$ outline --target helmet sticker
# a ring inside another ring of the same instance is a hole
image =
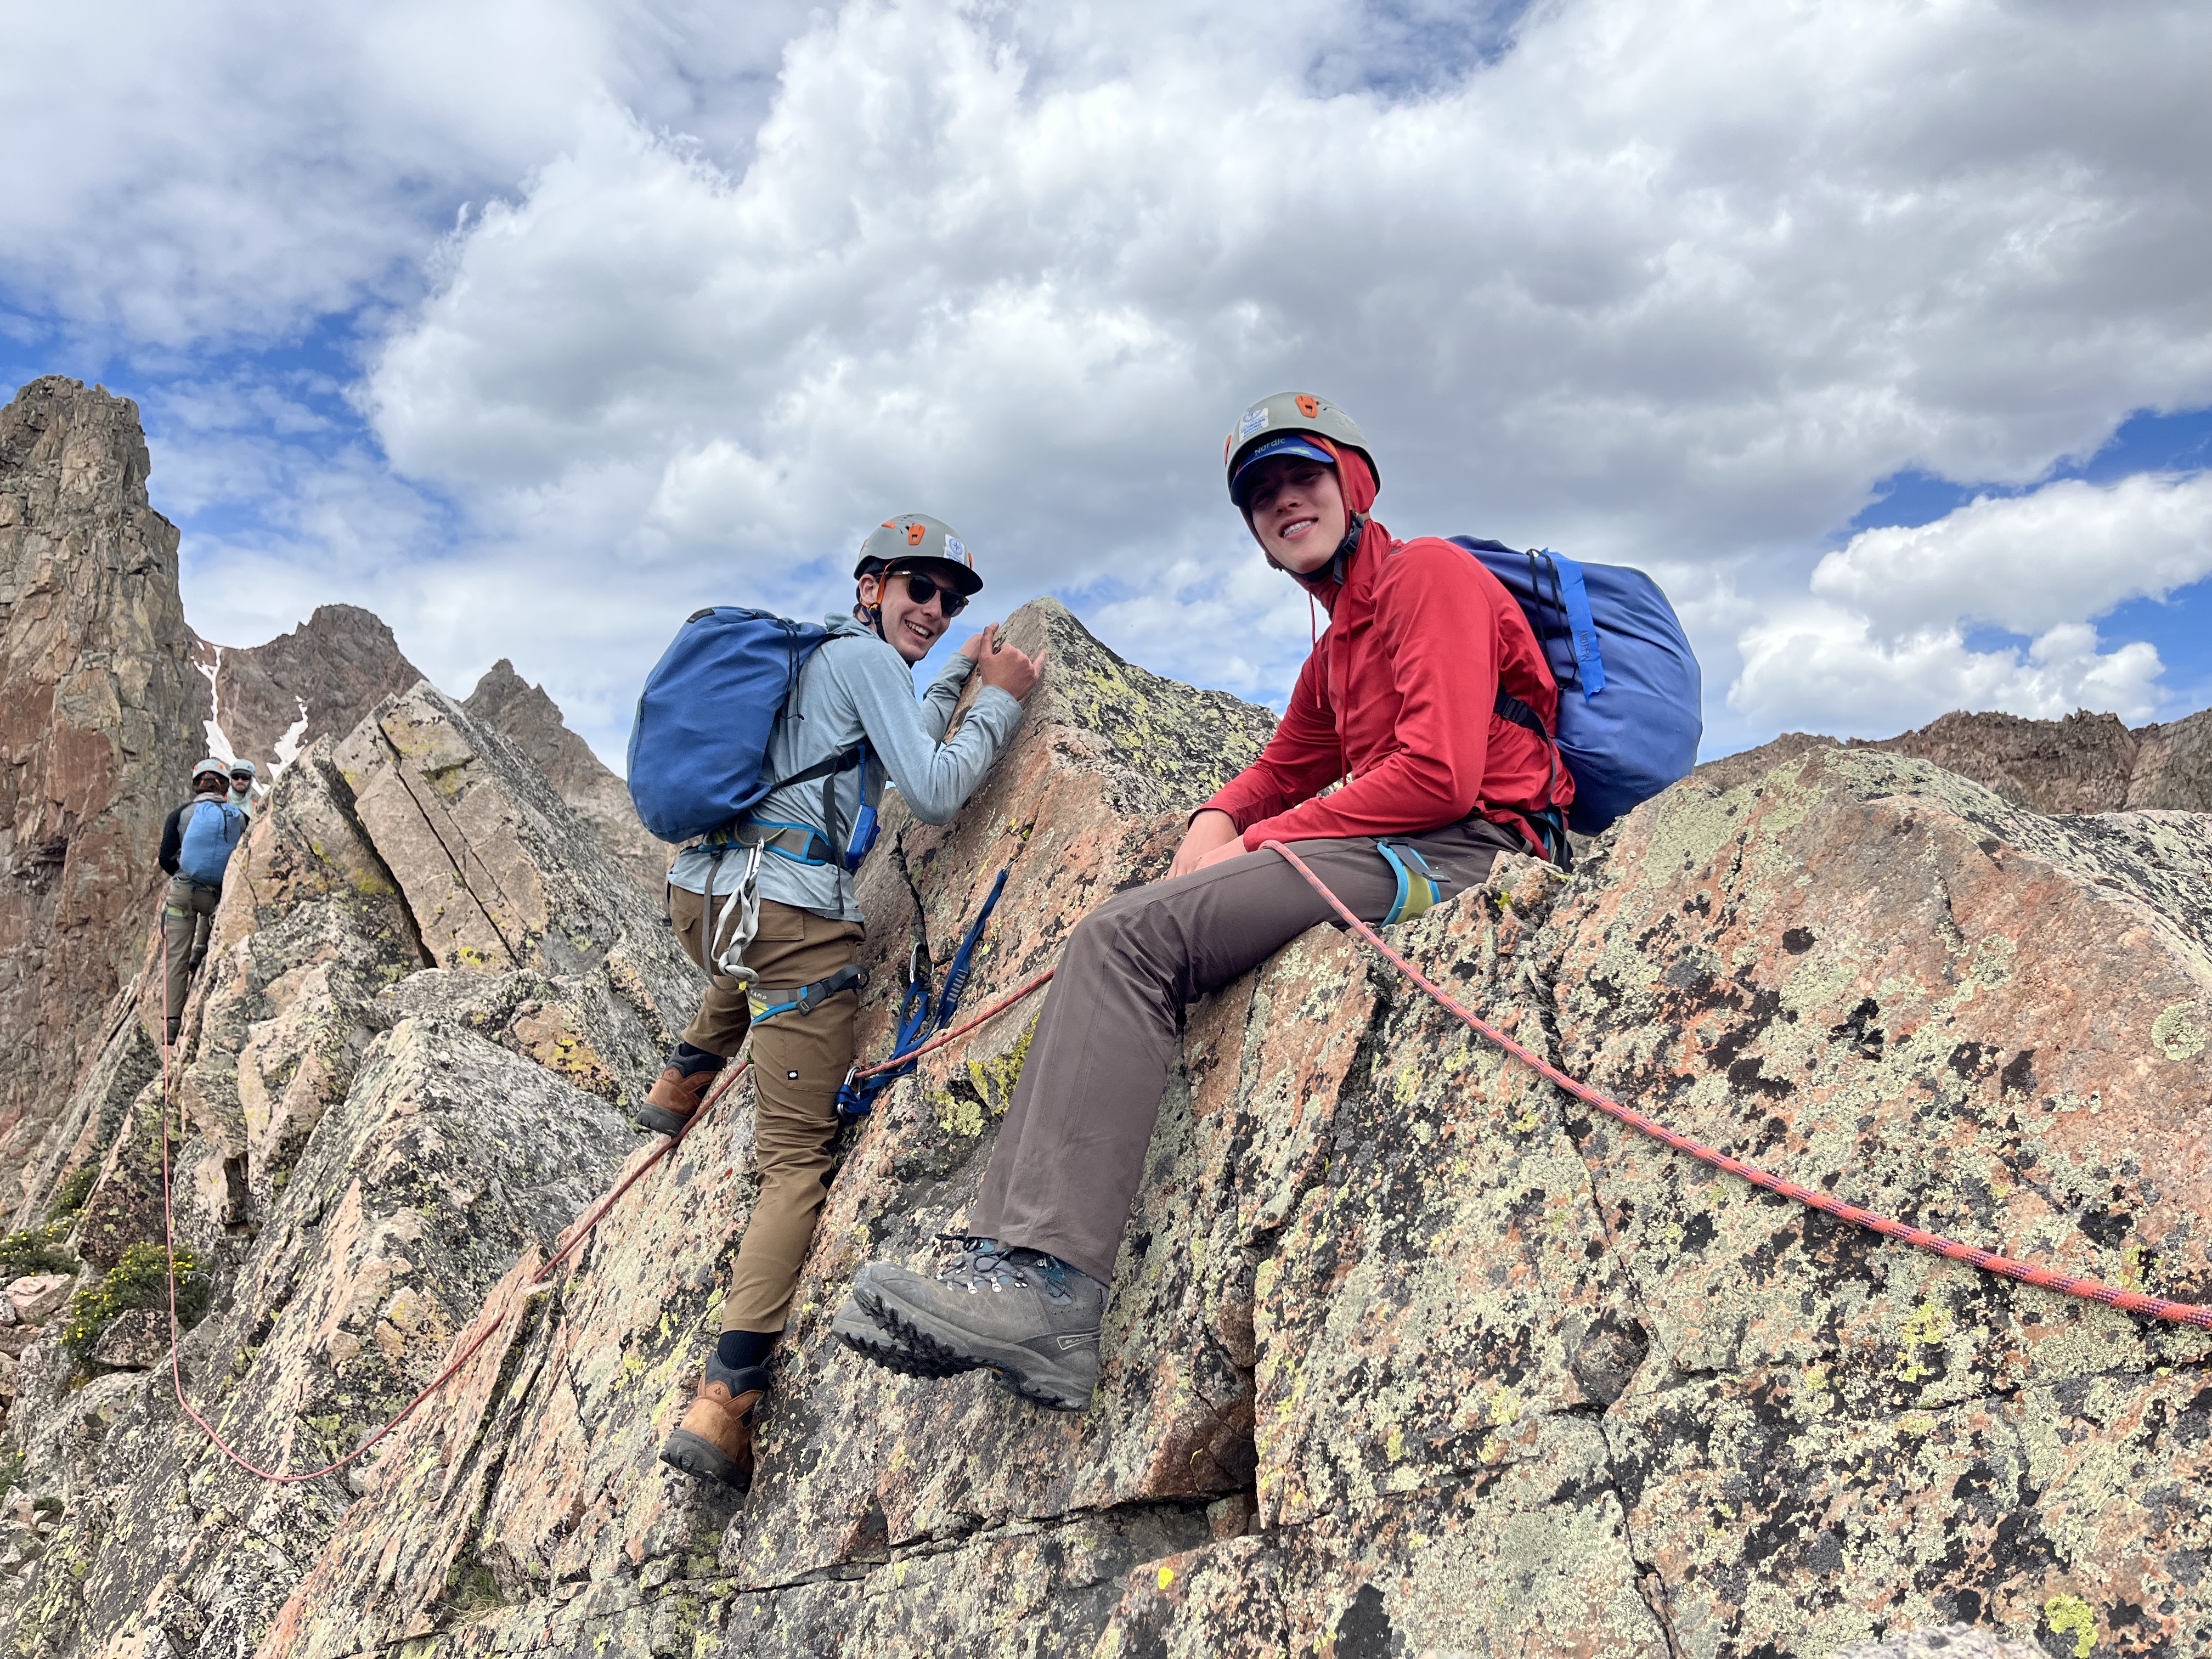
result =
[[[1271,412],[1267,406],[1262,405],[1247,412],[1240,421],[1237,435],[1241,440],[1266,428],[1270,424]]]
[[[922,542],[927,532],[926,526],[918,521],[908,525],[906,528],[906,536],[908,545],[912,546],[918,545]]]
[[[945,538],[944,553],[947,558],[960,560],[972,568],[972,560],[969,556],[963,543],[955,537],[949,535]]]
[[[1317,418],[1322,406],[1319,399],[1307,394],[1297,394],[1294,400],[1302,415],[1310,419]]]

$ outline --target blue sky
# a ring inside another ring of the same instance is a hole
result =
[[[2187,8],[1631,3],[1132,6],[1106,11],[860,0],[836,8],[569,0],[307,15],[217,1],[191,16],[120,1],[25,17],[0,79],[18,124],[77,134],[47,165],[0,179],[0,380],[63,372],[138,398],[155,451],[154,501],[183,527],[186,612],[207,637],[251,645],[334,599],[377,609],[416,663],[456,692],[506,655],[616,762],[636,682],[689,609],[733,600],[811,614],[842,603],[851,547],[888,512],[926,509],[963,529],[992,584],[976,622],[1040,592],[1066,598],[1116,650],[1164,672],[1279,702],[1306,647],[1304,605],[1261,564],[1220,492],[1219,434],[1247,400],[1288,386],[1328,392],[1364,423],[1385,474],[1378,514],[1400,534],[1471,531],[1652,569],[1677,601],[1705,666],[1709,753],[1798,728],[1880,736],[1962,706],[2170,720],[2212,702],[2212,303],[2201,88],[2212,21]]]

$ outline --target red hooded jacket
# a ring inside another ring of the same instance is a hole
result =
[[[1308,584],[1332,619],[1302,669],[1285,714],[1261,756],[1206,804],[1231,816],[1249,850],[1267,841],[1410,835],[1448,825],[1474,812],[1528,836],[1513,808],[1538,811],[1573,799],[1573,781],[1540,738],[1492,712],[1500,683],[1556,730],[1558,686],[1520,605],[1472,554],[1437,537],[1398,542],[1370,519],[1337,580]],[[1364,513],[1377,494],[1373,475],[1361,456],[1331,445],[1348,512]],[[1350,775],[1350,782],[1322,799],[1317,792]]]

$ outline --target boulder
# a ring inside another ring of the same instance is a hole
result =
[[[26,1326],[42,1324],[47,1316],[61,1308],[68,1300],[75,1282],[71,1275],[64,1273],[46,1273],[20,1277],[8,1285],[4,1292],[15,1314],[15,1322]]]
[[[763,1417],[761,1476],[741,1504],[653,1463],[696,1376],[748,1197],[744,1085],[612,1212],[551,1285],[496,1390],[454,1395],[341,1522],[259,1650],[269,1659],[412,1640],[421,1651],[1541,1652],[1814,1656],[1963,1621],[2002,1639],[2191,1651],[2212,1639],[2212,1606],[2195,1564],[2207,1516],[2202,1372],[2212,1337],[1989,1277],[1760,1194],[1563,1096],[1473,1036],[1349,938],[1322,927],[1191,1010],[1116,1275],[1099,1397],[1073,1418],[1014,1404],[983,1377],[908,1381],[861,1364],[828,1340],[828,1321],[862,1261],[928,1262],[974,1193],[1019,1067],[1033,1006],[1007,1015],[886,1092],[838,1171]],[[2207,1164],[2191,1120],[2212,1018],[2212,826],[2185,813],[2050,820],[1916,759],[1820,747],[1729,787],[1690,781],[1631,816],[1573,877],[1507,857],[1485,887],[1395,931],[1401,948],[1521,1041],[1701,1140],[1892,1213],[2109,1281],[2212,1300],[2200,1226]],[[864,880],[877,981],[864,1010],[866,1053],[881,1053],[908,954],[941,964],[999,867],[1012,872],[968,1000],[975,1008],[1046,967],[1084,908],[1162,868],[1183,817],[1266,723],[1142,676],[1043,605],[1022,613],[1019,640],[1052,639],[1054,667],[1011,752],[955,824],[933,830],[895,813]]]
[[[143,1308],[125,1310],[112,1320],[94,1345],[88,1357],[94,1364],[112,1369],[144,1370],[165,1363],[169,1347],[169,1328],[166,1311]]]

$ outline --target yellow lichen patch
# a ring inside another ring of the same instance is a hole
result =
[[[934,1109],[938,1127],[947,1133],[966,1138],[980,1136],[984,1126],[984,1110],[978,1102],[959,1098],[948,1094],[933,1094],[927,1097]]]
[[[1905,1321],[1902,1332],[1899,1359],[1894,1373],[1900,1380],[1914,1383],[1933,1374],[1932,1368],[1921,1364],[1917,1350],[1924,1346],[1941,1346],[1953,1333],[1949,1308],[1934,1299],[1920,1304]]]
[[[1034,1015],[1017,1041],[1003,1055],[990,1060],[969,1060],[964,1069],[977,1095],[987,1103],[993,1115],[1002,1115],[1010,1103],[1023,1068],[1037,1024]]]
[[[1164,1591],[1170,1587],[1174,1582],[1176,1575],[1172,1568],[1163,1566],[1158,1570],[1157,1579],[1158,1589]]]
[[[2167,1059],[2179,1061],[2194,1059],[2204,1052],[2208,1042],[2204,1030],[2197,1019],[2193,1006],[2187,1001],[2172,1004],[2160,1013],[2154,1021],[2151,1032],[2153,1042]]]
[[[2049,1598],[2044,1605],[2045,1617],[2056,1634],[2074,1636],[2074,1652],[2077,1659],[2086,1659],[2096,1644],[2096,1622],[2094,1611],[2081,1597],[2063,1593]]]

